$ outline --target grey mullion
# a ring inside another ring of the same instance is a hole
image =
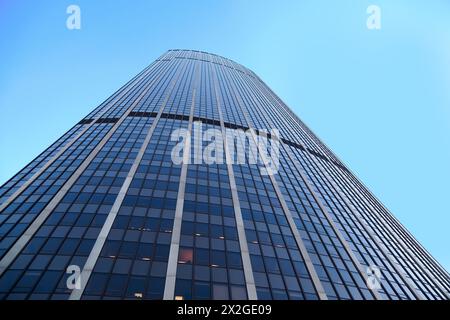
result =
[[[133,124],[131,121],[125,125],[124,122],[125,128],[120,132],[120,134],[118,129],[115,133],[119,134],[120,135],[116,138],[119,138],[127,134],[125,131],[126,128],[133,126]],[[35,289],[39,282],[40,281],[36,281],[34,288],[31,290],[29,294],[32,295]],[[103,178],[106,176],[106,172],[110,169],[113,164],[114,163],[110,163],[108,169],[105,170],[105,174],[101,177]],[[78,249],[81,244],[82,240],[87,240],[89,239],[80,238],[79,244],[78,245],[74,252]],[[84,205],[80,212],[83,212],[88,204],[89,204],[89,199]],[[112,148],[114,148],[114,144],[112,145],[111,145],[109,150],[108,153],[111,152]],[[48,240],[53,238],[54,237],[50,237],[44,242],[43,247],[48,241]],[[73,222],[75,223],[71,226],[71,230],[76,226],[76,222]],[[61,272],[60,279],[64,276],[64,272]],[[37,254],[36,255],[42,254],[41,253],[42,247]],[[101,185],[97,184],[94,189],[96,189]],[[94,192],[90,195],[90,199],[92,197]],[[61,242],[60,247],[62,246],[63,242]],[[122,149],[125,147],[123,146],[120,148]],[[135,140],[135,142],[133,144],[137,142]],[[73,259],[73,254],[72,257]]]
[[[304,141],[304,144],[308,144],[309,147],[314,148],[314,144],[313,142],[300,125],[291,118],[290,117],[289,113],[285,112],[286,110],[275,107],[273,109],[280,114],[280,118],[283,119],[285,118],[282,116],[287,116],[292,121],[285,120],[287,124],[291,124],[291,127],[294,127],[296,131],[303,139],[299,139]],[[255,83],[255,87],[260,88],[261,93],[266,99],[269,103],[270,106],[270,101],[274,102],[277,105],[281,104],[271,96],[269,95],[271,98],[270,100],[267,96],[267,95],[261,90],[265,88],[258,83]],[[291,136],[292,140],[293,136]]]
[[[359,210],[356,211],[357,206],[353,205],[349,202],[348,206],[361,223],[361,225],[367,230],[368,234],[378,238],[376,242],[377,243],[382,244],[386,248],[380,247],[385,254],[388,259],[391,257],[397,261],[399,261],[395,255],[391,255],[386,252],[393,252],[384,242],[380,236],[374,231],[370,231],[371,229],[367,222],[362,215]],[[392,261],[392,265],[396,268],[397,272],[403,279],[413,293],[419,299],[423,298],[420,293],[417,292],[409,282],[410,281],[415,281],[412,277],[409,281],[409,279],[404,277],[402,272],[394,261]],[[318,162],[320,162],[325,170],[324,171],[327,175],[332,176],[328,171],[333,166],[327,167],[323,164],[321,160]],[[400,263],[399,264],[403,269],[404,267],[404,272],[409,273],[416,273],[408,267],[409,271]],[[345,191],[345,189],[337,187],[339,193],[345,192],[346,195],[348,191]],[[343,195],[342,197],[344,201],[349,201],[346,199],[350,199],[352,198]],[[330,183],[336,184],[333,179],[329,178]],[[355,202],[355,198],[350,201]],[[383,231],[381,234],[384,235]],[[380,229],[377,227],[378,231]]]
[[[273,104],[273,99],[271,100],[265,95],[263,91],[258,84],[256,84],[254,80],[250,77],[250,79],[248,79],[247,78],[249,87],[254,87],[255,91],[259,91],[258,98],[257,98],[264,110],[268,111],[268,107]],[[279,118],[274,118],[282,122],[289,127],[287,123],[288,122],[283,122],[285,121],[282,116],[277,117]],[[275,112],[279,114],[277,108],[272,108]],[[263,102],[263,97],[264,99],[266,103]],[[268,116],[271,113],[267,113]],[[306,138],[305,142],[308,142]],[[292,140],[295,141],[295,140],[296,139]]]
[[[143,75],[144,73],[155,65],[158,64],[158,60],[168,54],[164,53],[163,55],[153,62],[150,65],[140,72],[124,85],[120,88],[107,99],[103,102],[96,108],[87,115],[86,118],[90,117],[94,114],[98,112],[104,107],[112,101],[114,97],[115,97],[122,92],[127,89],[128,86]]]
[[[232,163],[226,136],[226,132],[223,119],[221,103],[219,97],[219,92],[217,83],[215,67],[212,65],[212,70],[211,77],[213,81],[213,88],[215,95],[219,118],[220,119],[222,136],[224,137],[223,141],[225,154],[225,159],[228,172],[234,210],[236,225],[241,253],[241,257],[243,265],[245,279],[248,298],[250,300],[257,300],[257,295],[250,258],[242,215],[237,190]]]
[[[81,297],[88,282],[109,233],[127,192],[133,178],[144,155],[146,149],[150,141],[154,131],[158,123],[164,108],[171,95],[173,89],[183,69],[182,63],[180,63],[172,81],[167,90],[167,94],[160,108],[144,141],[141,146],[140,150],[133,163],[114,203],[99,234],[80,275],[81,287],[80,289],[74,289],[69,298],[71,300],[79,300]],[[141,101],[138,98],[128,111],[130,111]],[[141,96],[145,95],[146,90],[144,90]]]
[[[308,261],[306,261],[303,255],[306,251],[306,255],[307,253],[306,248],[304,252],[302,252],[302,248],[298,246],[298,238],[296,237],[296,233],[292,231],[292,227],[291,229],[292,236],[297,242],[297,246],[299,249],[300,254],[302,254],[303,258],[303,259],[308,270],[309,273],[310,271],[310,269],[308,269]],[[243,111],[244,116],[246,119],[247,123],[251,126],[248,118],[245,117],[246,113]],[[315,285],[313,275],[312,277],[310,272],[311,280],[313,281],[313,285]],[[278,194],[278,200],[280,203],[281,206],[280,196]],[[235,95],[235,96],[240,97],[239,95]],[[236,82],[234,82],[234,85],[236,85]],[[237,105],[239,105],[239,102],[237,102]],[[254,185],[255,187],[257,186],[255,185]],[[253,181],[254,183],[254,178]],[[244,182],[246,185],[245,181]],[[320,293],[319,296],[320,298]],[[250,171],[251,173],[251,170]],[[274,189],[275,191],[275,188]],[[289,219],[288,220],[289,222]],[[298,234],[298,231],[297,232]],[[317,292],[317,289],[316,290]]]
[[[386,261],[387,257],[380,255],[376,252],[378,252],[374,247],[374,251],[375,251],[377,256],[383,263],[387,268],[387,266],[386,262],[390,260]],[[335,214],[336,220],[337,218],[340,222],[341,220],[339,219],[342,219],[347,222],[347,224],[350,228],[353,226],[348,223],[348,222],[346,217],[342,214],[342,218],[339,218],[339,215]],[[341,223],[342,228],[346,231],[347,235],[349,231],[345,229],[347,228]],[[316,168],[312,169],[320,176],[320,172],[319,174]],[[401,278],[402,278],[402,273],[398,274],[398,273],[395,274]],[[335,196],[335,200],[329,200],[334,202],[339,201]],[[411,290],[409,287],[409,291],[413,294],[414,294],[414,290]],[[366,260],[364,257],[365,256],[364,254],[360,252],[361,256]],[[352,220],[352,221],[358,229],[359,231],[359,227],[354,223],[356,222]],[[356,237],[360,238],[360,236],[355,233],[354,233]],[[355,245],[355,247],[359,252],[358,246]],[[391,260],[390,264],[392,268],[393,264]],[[406,283],[400,283],[398,284],[405,285],[406,285]],[[347,211],[345,211],[348,216],[350,217],[350,216]],[[332,194],[331,189],[330,192],[326,191],[328,193]],[[322,182],[324,182],[323,178],[321,176]],[[386,269],[390,272],[391,272],[388,268]],[[338,208],[337,211],[341,211]],[[374,243],[378,243],[375,240]],[[338,192],[337,189],[336,192]]]
[[[285,244],[288,251],[289,248],[287,244],[286,239],[284,234],[280,234],[281,238],[282,237],[284,244]],[[252,177],[252,182],[253,182],[251,186],[255,188],[256,190],[256,186],[253,174]],[[248,188],[247,183],[244,179],[244,188]],[[226,80],[225,82],[227,85],[227,89],[230,89],[230,87],[228,87],[228,83]],[[292,237],[295,241],[295,237],[294,234],[292,234]],[[226,94],[227,98],[228,96],[226,89],[224,93]],[[267,220],[265,218],[265,223],[268,224]],[[272,235],[270,232],[269,235],[272,239]],[[223,75],[222,80],[225,76]],[[284,282],[286,281],[284,280],[283,280]],[[266,192],[267,194],[267,191]],[[258,238],[258,235],[257,236]],[[265,267],[266,269],[266,266]]]
[[[104,144],[108,141],[110,137],[120,125],[127,116],[130,111],[134,108],[135,104],[133,104],[117,123],[109,130],[107,134],[99,143],[96,147],[82,163],[66,182],[63,185],[57,193],[41,212],[35,218],[31,224],[23,234],[5,254],[0,261],[0,276],[4,273],[9,266],[44,222],[71,187],[96,155],[102,148]],[[152,84],[151,82],[147,88],[150,89]],[[140,101],[138,97],[136,104]],[[145,94],[146,90],[142,92]]]
[[[84,139],[83,141],[88,141],[89,145],[96,143],[94,141],[95,137],[99,135],[100,134],[99,132],[91,131]],[[38,185],[31,185],[31,187],[36,188],[37,188],[41,187],[43,182],[45,182],[38,179],[39,180],[35,180],[35,182],[40,181]],[[21,223],[21,222],[24,217],[23,217],[15,223],[15,227],[16,226]],[[63,173],[62,171],[54,180],[56,181],[60,178]],[[54,185],[54,182],[53,184],[45,188],[45,192],[46,191]],[[44,192],[42,195],[39,195],[39,199],[40,198],[46,195]],[[57,168],[59,168],[63,163],[62,161],[58,166]],[[28,195],[27,194],[27,199],[31,196],[33,195],[32,194]],[[70,166],[73,162],[74,160],[67,165]],[[8,215],[10,216],[15,213],[12,213]],[[5,237],[8,237],[8,233]],[[9,232],[10,232],[14,229],[12,229]]]
[[[273,101],[270,101],[267,97],[258,86],[255,85],[254,80],[250,77],[247,81],[248,87],[253,89],[252,91],[256,100],[259,102],[258,106],[260,106],[259,110],[262,110],[266,116],[270,115],[268,111],[271,106],[272,108],[274,113],[278,115],[278,117],[271,118],[271,119],[275,119],[280,123],[277,123],[282,125],[283,126],[289,127],[288,122],[278,113],[278,109],[277,108],[273,108]],[[271,126],[273,126],[274,122],[274,120],[271,121]],[[293,136],[289,137],[294,141]]]
[[[437,289],[441,290],[441,292],[437,291],[438,294],[442,294],[448,298],[446,299],[450,299],[450,293],[442,287],[442,285],[434,276],[426,266],[412,254],[412,251],[404,241],[397,237],[397,233],[393,232],[395,238],[397,243],[402,249],[406,258],[412,263],[411,270],[414,272],[418,272],[419,270],[416,270],[414,266],[414,262],[419,265],[420,270],[424,271],[431,284],[432,283],[436,284]],[[373,207],[371,203],[366,200],[367,199],[361,198],[366,203],[369,208],[369,212],[376,212],[378,211]],[[374,217],[372,213],[369,213],[368,217],[370,216],[372,221]],[[393,230],[389,223],[385,223],[391,230]],[[377,226],[376,222],[374,222]],[[390,234],[392,233],[387,233]]]
[[[310,140],[316,147],[317,148],[326,154],[329,154],[323,150],[327,148],[320,147],[321,142],[307,127],[287,106],[281,99],[277,96],[273,92],[268,86],[264,86],[264,87],[269,94],[274,99],[278,102],[279,106],[280,106],[286,110],[288,115],[293,119],[297,119],[297,120],[299,124],[299,128],[304,131],[306,135]],[[262,80],[261,83],[263,83]]]
[[[321,236],[319,232],[317,232],[316,224],[314,222],[310,222],[313,224],[314,228],[316,231],[317,235],[321,238]],[[325,245],[325,248],[328,253],[328,255],[332,261],[333,261],[327,247]],[[316,253],[317,254],[319,259],[321,260],[320,253],[319,255],[316,249],[315,248]],[[361,268],[358,268],[358,265],[355,265],[355,266],[360,272],[361,274]],[[313,245],[314,249],[316,246],[313,240],[311,243]],[[343,244],[344,248],[346,248],[346,244],[345,242],[341,243]],[[316,201],[320,207],[320,203],[316,200]],[[349,256],[352,257],[351,253],[350,252]],[[332,228],[333,228],[333,226],[334,225],[330,224]],[[305,181],[305,185],[308,186],[306,182]],[[309,233],[309,232],[305,230],[305,232]],[[313,196],[314,196],[313,192],[312,195]],[[320,219],[319,216],[318,219]],[[336,266],[335,269],[337,269]],[[342,276],[340,275],[339,275],[340,277]],[[262,103],[261,100],[260,102]],[[269,120],[268,123],[270,122]],[[334,227],[335,230],[336,232],[336,230]],[[338,230],[336,233],[337,234]],[[356,281],[355,284],[356,286]],[[363,275],[362,273],[361,275]],[[324,213],[325,215],[325,212]],[[338,237],[339,239],[339,236]],[[342,261],[342,258],[341,259]],[[334,265],[334,262],[333,263]]]
[[[351,238],[346,227],[342,224],[341,219],[342,219],[346,222],[349,227],[351,227],[347,220],[343,214],[341,214],[342,218],[339,218],[339,216],[337,213],[333,213],[338,221],[339,225],[341,225],[342,229],[342,231],[346,233],[347,234],[349,238]],[[355,248],[364,260],[367,262],[366,258],[364,253],[360,252],[357,245],[355,245]],[[385,258],[382,256],[377,254],[377,258],[381,260],[385,265]],[[318,183],[322,185],[324,181],[321,176],[321,181],[317,180],[317,184]],[[330,199],[334,204],[337,200],[339,202],[337,198],[335,196],[335,200],[334,200],[330,198]],[[316,174],[320,175],[320,174],[315,168],[313,169]],[[330,192],[326,191],[327,195],[332,194],[331,189]],[[361,236],[357,235],[359,234],[354,233],[356,237],[360,238]],[[340,211],[339,207],[332,211],[336,211]],[[311,178],[311,174],[307,172],[307,173]],[[311,168],[312,167],[308,165],[308,167],[310,167]],[[353,220],[351,222],[355,223]],[[348,214],[346,210],[346,214]],[[298,160],[298,155],[297,158]],[[355,225],[357,228],[356,224]]]
[[[421,259],[425,259],[425,256],[430,264],[431,269],[434,270],[434,274],[442,281],[446,284],[447,292],[450,287],[450,279],[449,275],[445,270],[430,254],[414,237],[409,231],[409,230],[402,225],[396,217],[392,215],[386,207],[379,202],[376,198],[370,191],[365,189],[362,183],[355,177],[351,177],[358,186],[358,187],[373,204],[383,211],[385,216],[387,220],[392,221],[396,226],[395,230],[399,231],[400,235],[403,234],[402,239],[412,247],[414,248],[416,253],[423,253],[416,255]],[[352,175],[349,173],[350,177]]]
[[[367,273],[363,270],[361,265],[346,240],[342,235],[340,231],[335,224],[332,218],[328,212],[324,205],[311,185],[313,183],[308,181],[308,178],[302,170],[298,166],[291,153],[290,147],[285,145],[285,149],[287,152],[287,154],[296,168],[298,173],[300,174],[301,178],[311,193],[314,199],[319,206],[326,219],[332,228],[334,232],[346,251],[354,265],[357,269],[361,277],[367,282]],[[382,299],[378,293],[376,289],[369,288],[373,295],[377,300]],[[358,284],[354,279],[356,285]]]
[[[95,124],[95,120],[93,122],[85,126],[85,128],[80,132],[69,142],[56,153],[52,158],[48,160],[46,164],[43,166],[31,177],[15,192],[4,202],[0,206],[0,212],[2,211],[16,198],[35,180],[70,147],[74,143],[90,128]],[[110,108],[112,108],[114,105],[120,98],[131,90],[131,88],[128,88],[128,91],[123,91],[111,104]],[[142,74],[137,80],[136,84],[144,78],[143,76],[145,76],[153,69],[149,68],[146,73]],[[101,118],[100,117],[110,109],[106,109],[98,115],[95,119]]]
[[[303,182],[310,192],[312,199],[305,193],[306,199],[314,211],[320,210],[324,215],[337,238],[341,243],[343,247],[346,251],[355,267],[358,271],[364,280],[364,273],[362,273],[362,269],[359,263],[355,263],[356,259],[352,256],[351,249],[350,252],[345,239],[342,238],[339,231],[329,219],[327,219],[327,213],[321,202],[306,180],[302,178],[304,178],[301,171],[297,170],[301,176]],[[328,234],[328,232],[326,229],[317,213],[316,214],[319,221],[318,223],[312,220],[311,222],[318,237],[323,241],[322,236],[318,229],[316,225],[319,223],[322,228],[327,232],[327,236],[332,239],[332,236]],[[333,262],[334,269],[338,270],[335,263],[334,259],[328,250],[327,246],[324,246],[327,253],[328,258]],[[322,262],[321,254],[319,254],[316,248],[315,241],[310,240],[315,252],[320,260]],[[341,255],[337,249],[336,244],[332,241],[332,245],[338,253],[339,260],[344,261]],[[358,288],[356,280],[351,276],[353,281],[356,287],[360,290],[360,288]],[[318,205],[318,209],[313,206],[313,200]],[[303,205],[304,199],[303,201],[300,196],[299,199]],[[340,278],[344,280],[339,272],[337,271]],[[351,275],[351,273],[346,266],[346,270]],[[310,231],[305,230],[308,235]],[[287,177],[288,177],[288,172],[285,172]],[[331,278],[328,276],[329,279],[331,283]],[[374,298],[378,296],[374,294]],[[282,181],[283,185],[285,183]],[[323,265],[323,261],[321,264]]]
[[[445,291],[440,292],[435,290],[431,284],[433,283],[433,277],[429,274],[427,275],[428,279],[423,276],[420,271],[425,271],[426,275],[430,271],[422,265],[421,267],[420,264],[422,263],[415,259],[408,250],[410,250],[407,245],[397,238],[396,242],[398,246],[396,249],[398,254],[402,254],[403,257],[407,259],[403,260],[399,260],[394,256],[399,262],[401,264],[405,264],[412,274],[415,274],[420,284],[430,287],[431,291],[430,292],[432,295],[434,290],[437,295],[441,294],[448,295]],[[387,233],[379,227],[374,216],[372,214],[368,215],[365,214],[366,218],[373,222],[377,227],[377,231],[388,236],[386,237],[392,239],[391,232]],[[360,199],[364,202],[364,207],[370,212],[374,211],[378,212],[372,205],[363,198]],[[418,262],[420,270],[415,267],[415,264]],[[430,284],[426,283],[430,280]],[[436,287],[439,288],[440,284]],[[383,239],[383,237],[380,238]]]
[[[419,276],[418,278],[417,276],[417,270],[413,267],[407,263],[409,263],[407,260],[403,261],[398,260],[398,258],[394,253],[394,252],[398,254],[400,253],[405,254],[405,251],[399,248],[396,248],[402,250],[400,251],[393,251],[389,249],[393,256],[399,263],[402,267],[403,268],[407,267],[409,269],[405,269],[405,272],[414,274],[419,282],[422,281]],[[360,198],[359,200],[353,196],[349,197],[355,205],[355,209],[358,208],[358,212],[359,211],[364,208],[366,210],[371,210],[367,205],[362,203]],[[377,227],[374,231],[376,234],[380,234],[380,240],[381,242],[384,237],[390,238],[390,236],[384,231],[383,231]],[[375,225],[377,225],[378,224],[374,221],[372,216],[368,216],[367,219],[370,221]],[[346,193],[348,193],[348,191],[344,189],[341,189]],[[417,281],[413,278],[412,279],[413,281]],[[340,179],[337,176],[338,180]],[[339,182],[342,183],[342,181]],[[389,246],[386,247],[389,248]]]
[[[33,170],[38,169],[40,165],[50,158],[62,147],[73,137],[76,132],[82,128],[82,125],[76,124],[54,143],[46,149],[34,159],[28,165],[7,181],[0,187],[0,190],[5,187],[5,189],[0,196],[0,198],[4,196],[9,196],[13,193],[7,195],[10,191],[16,187],[18,183],[23,182],[22,179],[26,179],[27,176],[34,173]],[[23,177],[14,182],[13,179],[20,175]],[[32,164],[41,157],[43,158],[33,165]],[[10,182],[11,185],[7,187]],[[65,136],[68,134],[67,138]],[[26,169],[26,173],[24,172]],[[77,128],[75,127],[80,126]]]
[[[169,255],[163,299],[166,300],[172,300],[174,297],[178,260],[181,232],[184,204],[186,181],[187,173],[191,155],[190,152],[192,125],[195,106],[195,101],[198,79],[199,78],[198,71],[198,65],[196,65],[195,76],[192,92],[192,98],[189,116],[189,122],[187,132],[189,133],[186,138],[183,153],[183,160],[181,172],[175,212]]]
[[[319,224],[326,232],[328,237],[332,240],[332,236],[327,233],[325,226],[319,221],[321,219],[317,213],[321,208],[319,203],[314,198],[314,196],[311,192],[311,196],[313,199],[309,198],[307,193],[304,193],[307,200],[304,200],[300,197],[298,197],[304,207],[304,202],[307,201],[309,205],[315,213],[316,219],[320,222],[315,222],[313,219],[309,222],[313,225],[314,230],[313,232],[321,239],[323,244],[323,239],[321,234],[317,226]],[[320,260],[322,265],[324,265],[321,256],[318,251],[315,244],[316,241],[311,240],[310,239],[311,243],[314,249],[314,253],[317,255]],[[327,253],[327,257],[332,261],[334,269],[338,270],[335,263],[334,259],[326,246],[324,246]],[[309,231],[306,229],[303,231],[311,238]],[[315,201],[319,207],[317,209],[312,205]],[[342,256],[338,253],[338,258],[343,262]],[[331,245],[336,249],[336,244],[332,241]],[[283,178],[281,181],[284,186],[285,184]],[[340,274],[338,273],[341,280],[344,280]],[[308,184],[304,182],[306,188],[308,188]],[[330,228],[334,229],[333,227],[330,223]],[[331,283],[331,279],[328,275],[328,278]],[[288,173],[286,171],[286,177],[288,177]],[[343,243],[343,247],[345,250],[345,246]],[[299,217],[300,221],[301,219],[300,215]],[[339,240],[339,237],[336,238]],[[339,252],[337,249],[336,252]],[[355,284],[356,287],[356,281]]]
[[[284,197],[279,188],[276,180],[273,175],[274,174],[269,174],[269,178],[271,181],[274,189],[290,227],[306,266],[316,291],[320,299],[324,300],[328,299],[323,287],[318,276],[316,272],[313,264],[301,237],[296,226],[291,213],[285,201]],[[251,134],[253,139],[256,144],[257,142],[256,135],[254,130],[251,130]],[[246,120],[248,127],[251,128],[251,124],[246,114],[244,112],[244,116]],[[242,109],[242,101],[240,96],[236,94],[239,100],[238,104]],[[261,147],[258,143],[258,151],[262,153]]]
[[[340,232],[327,218],[326,210],[323,206],[318,198],[315,194],[315,192],[311,191],[310,187],[306,181],[303,182],[310,192],[313,199],[309,199],[307,195],[307,200],[310,204],[314,211],[322,211],[323,214],[338,241],[341,241],[342,247],[346,252],[354,266],[364,280],[364,276],[362,272],[362,268],[360,267],[359,262],[355,263],[356,259],[354,259],[353,255],[349,249],[345,239],[340,235]],[[325,226],[321,222],[321,217],[316,213],[319,222],[310,221],[313,226],[315,231],[315,232],[322,242],[323,244],[323,238],[316,225],[319,224],[326,231],[326,236],[330,238],[331,244],[334,248],[338,254],[338,259],[344,264],[344,259],[337,248],[336,244],[333,240],[333,236],[329,234],[329,232]],[[331,254],[326,246],[324,245],[328,258],[333,262],[333,267],[337,272],[342,281],[344,280],[339,272],[335,262],[335,258]],[[350,270],[346,266],[344,270],[348,271],[351,276],[353,283],[361,292],[361,288],[359,288],[356,281],[352,275]],[[317,249],[315,249],[316,253],[322,262],[321,254],[318,253]],[[318,204],[318,208],[314,208],[312,201]],[[316,248],[315,241],[311,241],[314,248]],[[305,230],[305,232],[309,234],[309,231]],[[300,174],[302,173],[297,170]],[[331,278],[329,278],[331,283]]]
[[[185,101],[187,101],[189,97],[189,90],[191,86],[191,84],[193,80],[192,79],[194,76],[194,74],[197,69],[193,69],[198,65],[193,65],[186,73],[185,78],[181,80],[181,84],[180,87],[182,87],[181,92],[179,95],[179,98],[177,102],[176,100],[175,102],[176,98],[174,98],[174,102],[172,106],[170,107],[173,107],[173,105],[181,105],[185,103]],[[176,114],[180,113],[179,112],[178,108],[176,113],[175,111],[175,115]],[[191,97],[194,98],[194,95]]]

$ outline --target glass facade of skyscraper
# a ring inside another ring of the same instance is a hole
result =
[[[264,83],[254,72],[230,60],[210,53],[191,50],[169,50],[100,105],[0,188],[0,299],[330,299],[450,299],[450,276],[445,270],[347,168]],[[266,152],[275,168],[261,160]],[[175,161],[177,154],[183,161]]]

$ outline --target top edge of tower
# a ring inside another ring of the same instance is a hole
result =
[[[171,54],[169,53],[175,54],[175,57],[181,57],[188,58],[188,55],[191,55],[190,59],[191,58],[207,62],[217,63],[242,71],[247,74],[259,80],[261,80],[252,70],[230,59],[217,54],[204,51],[200,50],[188,49],[170,49],[164,54]]]

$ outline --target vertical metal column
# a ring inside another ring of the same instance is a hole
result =
[[[199,79],[199,62],[196,66],[194,78],[194,83],[192,93],[192,99],[189,117],[189,122],[187,132],[187,136],[185,137],[183,153],[183,160],[180,177],[174,221],[172,232],[171,242],[167,269],[165,286],[163,300],[170,300],[174,299],[174,295],[175,289],[178,260],[181,232],[182,219],[183,215],[186,181],[188,166],[190,162],[191,152],[191,136],[194,110],[195,108],[197,87]]]
[[[315,191],[310,181],[301,168],[299,168],[296,160],[292,155],[289,146],[284,146],[288,156],[291,160],[311,194],[323,213],[327,221],[334,231],[336,235],[354,264],[362,278],[367,282],[368,278],[367,273],[362,267],[362,266],[351,249],[349,245],[337,227],[324,205]],[[376,299],[380,301],[381,297],[378,292],[375,288],[369,288]]]
[[[147,93],[156,81],[164,75],[162,71],[157,77],[144,88],[139,96],[131,106],[127,110],[124,114],[115,124],[89,155],[66,182],[65,182],[63,186],[31,224],[22,235],[14,244],[0,261],[0,276],[5,272],[8,267],[22,250],[35,233],[40,227],[66,194],[103,147],[106,144],[117,129],[122,123],[128,115]]]
[[[413,253],[412,253],[410,248],[402,241],[398,237],[396,231],[392,229],[391,225],[386,221],[383,227],[388,229],[387,231],[393,235],[397,242],[400,246],[409,256],[410,261],[411,261],[418,265],[420,269],[424,272],[431,282],[439,288],[444,296],[448,299],[450,299],[450,294],[442,286],[438,280],[430,273],[429,269],[425,267],[421,261],[417,259]],[[373,215],[378,211],[363,197],[361,197],[363,201],[370,210],[369,214],[373,218],[377,218]],[[363,217],[360,213],[357,217]],[[357,210],[356,209],[353,205],[353,210]],[[381,238],[379,241],[381,242]]]
[[[234,174],[233,167],[228,144],[226,138],[226,134],[221,107],[221,103],[219,97],[219,93],[217,83],[217,76],[215,72],[214,65],[211,63],[216,100],[218,107],[222,136],[224,139],[224,143],[225,159],[228,171],[233,204],[235,213],[235,217],[239,241],[243,265],[246,284],[247,292],[249,300],[257,300],[257,295],[248,247],[242,215],[237,190]]]
[[[183,69],[184,68],[180,65],[178,70],[167,91],[167,94],[153,122],[129,171],[125,180],[113,205],[100,232],[84,266],[80,276],[81,284],[81,288],[73,290],[68,300],[79,300],[88,282],[109,233],[127,192],[150,141],[155,128],[168,101],[172,93],[173,89],[181,74]]]
[[[399,268],[399,267],[393,260],[385,245],[381,241],[376,234],[372,231],[370,227],[360,214],[355,208],[349,201],[347,197],[343,194],[337,185],[326,170],[321,171],[325,176],[327,180],[335,190],[340,197],[345,203],[364,230],[378,247],[389,261],[396,271],[398,275],[402,278],[408,288],[413,294],[417,299],[422,300],[424,299],[423,295],[417,291],[410,279],[406,277],[404,271]],[[305,152],[306,157],[309,157],[310,161],[313,161],[307,152]]]
[[[85,125],[85,127],[74,137],[68,142],[57,152],[38,170],[19,188],[11,195],[9,197],[5,202],[0,205],[0,212],[3,210],[13,201],[32,183],[49,167],[68,149],[91,127],[95,124],[96,120],[100,118],[116,104],[120,99],[127,94],[145,77],[151,72],[155,65],[151,65],[134,81],[132,81],[133,85],[129,84],[124,86],[120,93],[113,101],[109,103],[111,107],[106,108],[97,115],[90,124]]]
[[[278,199],[279,200],[296,242],[303,259],[316,291],[318,295],[321,300],[327,300],[328,298],[313,265],[312,261],[302,240],[296,225],[294,221],[291,213],[288,207],[283,195],[273,174],[268,174],[271,181]],[[239,107],[240,107],[251,133],[253,139],[255,143],[258,147],[258,153],[263,154],[261,147],[257,140],[256,134],[248,117],[242,108],[243,102],[239,94],[238,95],[233,87],[234,94],[237,98]]]

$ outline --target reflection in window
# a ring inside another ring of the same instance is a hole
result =
[[[178,263],[180,263],[187,264],[188,262],[190,265],[193,261],[193,249],[191,248],[180,248]]]

